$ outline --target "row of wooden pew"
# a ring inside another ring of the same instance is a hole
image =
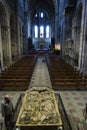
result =
[[[30,80],[31,80],[31,78],[35,65],[37,58],[37,57],[33,55],[31,56],[25,56],[19,60],[15,63],[13,64],[9,67],[2,71],[0,78],[0,90],[22,90],[20,91],[25,90],[28,88]]]
[[[69,64],[65,62],[62,58],[61,58],[57,56],[49,55],[45,57],[47,58],[46,59],[47,63],[50,76],[52,84],[54,90],[86,90],[87,88],[87,78],[86,74],[84,77],[81,73],[80,75],[80,71],[77,70]]]

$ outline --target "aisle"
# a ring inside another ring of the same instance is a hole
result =
[[[45,63],[45,58],[43,57],[38,57],[36,65],[33,73],[32,78],[30,83],[29,88],[34,87],[48,87],[52,88],[52,87],[49,74],[46,62]]]

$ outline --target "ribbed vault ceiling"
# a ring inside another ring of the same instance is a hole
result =
[[[55,13],[55,9],[54,5],[53,0],[30,0],[29,3],[29,12],[30,10],[32,17],[38,9],[38,11],[45,11],[50,15],[48,16],[53,17]]]

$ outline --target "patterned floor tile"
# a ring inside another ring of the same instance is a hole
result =
[[[70,109],[69,112],[72,113],[76,113],[76,110],[74,109]]]
[[[80,121],[79,117],[73,117],[74,121],[79,122],[80,122]]]
[[[78,102],[76,103],[80,106],[83,106],[83,102]]]
[[[75,121],[77,122],[80,121],[80,122],[84,119],[83,114],[83,110],[85,106],[86,101],[87,103],[86,97],[87,99],[87,92],[85,91],[79,91],[81,92],[77,91],[74,92],[70,91],[66,91],[68,92],[68,96],[67,97],[70,97],[68,98],[67,99],[65,94],[64,92],[60,92],[61,97],[65,108],[66,112],[70,112],[73,119],[73,117],[75,117]],[[85,94],[85,99],[84,97]]]
[[[78,97],[74,97],[75,100],[80,100],[80,98]]]

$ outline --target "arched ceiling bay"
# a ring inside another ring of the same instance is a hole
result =
[[[37,12],[35,11],[46,11],[50,17],[54,17],[55,13],[55,9],[54,5],[53,0],[30,0],[29,3],[29,11],[30,11],[32,16],[35,16],[33,15]]]

